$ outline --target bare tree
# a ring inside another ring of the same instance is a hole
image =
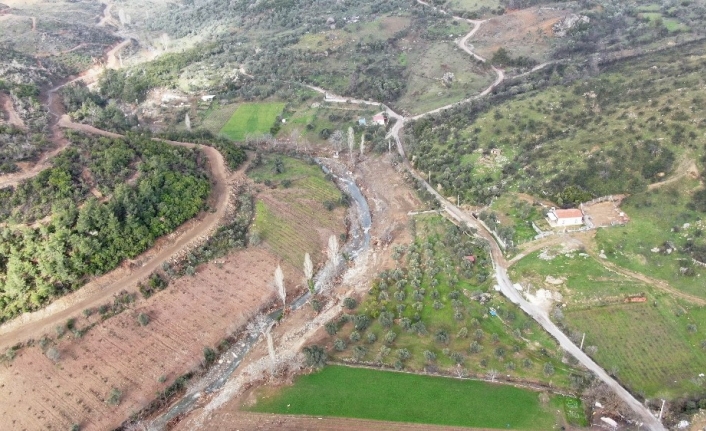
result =
[[[355,144],[354,131],[352,127],[348,127],[348,138],[349,154],[351,158],[352,159],[353,159],[353,155],[354,149]]]
[[[360,155],[362,156],[364,155],[365,147],[365,134],[364,132],[361,136],[360,151]]]
[[[313,292],[314,288],[313,281],[313,264],[309,253],[307,251],[304,258],[304,272],[307,282],[309,289]]]
[[[286,293],[283,272],[280,265],[278,265],[275,271],[274,276],[274,280],[275,286],[279,295],[283,302],[283,307],[285,306],[286,298]]]
[[[497,377],[498,377],[499,373],[498,371],[494,369],[489,369],[486,375],[489,378],[491,382],[494,382]]]
[[[339,245],[337,237],[335,235],[331,235],[328,242],[328,256],[333,265],[337,266],[339,262]]]
[[[331,143],[334,148],[335,152],[340,152],[343,144],[343,138],[344,140],[343,134],[341,130],[336,130],[330,135],[329,140],[330,144]]]

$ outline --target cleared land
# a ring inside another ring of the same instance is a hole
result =
[[[244,140],[247,135],[269,133],[270,129],[284,108],[284,103],[273,102],[269,103],[249,103],[240,105],[227,123],[222,127],[220,133],[233,140],[240,141]]]
[[[461,426],[535,430],[550,430],[557,422],[548,405],[542,406],[537,393],[508,386],[490,384],[482,382],[433,377],[336,366],[329,366],[319,372],[298,378],[293,386],[284,388],[279,393],[262,396],[252,410],[263,412],[366,418],[379,420]]]

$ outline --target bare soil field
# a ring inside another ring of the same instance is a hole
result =
[[[506,14],[492,18],[484,23],[474,37],[473,43],[475,52],[485,58],[490,59],[497,50],[502,47],[508,50],[512,57],[523,55],[534,59],[540,63],[548,60],[553,36],[552,26],[570,12],[563,10],[534,7],[529,9],[508,11]]]
[[[213,346],[247,322],[265,304],[274,299],[274,290],[271,286],[272,271],[279,259],[264,249],[256,248],[234,252],[218,265],[203,265],[194,277],[184,277],[176,281],[165,290],[147,300],[139,301],[136,306],[96,326],[82,338],[76,339],[68,332],[53,347],[59,360],[53,360],[37,345],[20,350],[15,359],[0,370],[0,413],[4,423],[14,429],[69,429],[72,423],[80,424],[82,430],[97,430],[112,429],[152,400],[156,392],[163,390],[182,374],[196,367],[203,360],[203,347]],[[119,405],[113,406],[106,403],[113,387],[122,393]],[[98,314],[77,319],[77,327],[81,328],[99,318]],[[144,327],[137,322],[138,313],[146,313],[151,321]],[[285,277],[294,277],[294,269],[285,265]]]
[[[607,201],[590,205],[584,205],[583,208],[584,212],[590,219],[594,226],[598,227],[607,226],[611,226],[615,224],[623,224],[629,221],[629,217],[622,212],[619,207],[624,196],[616,196],[616,201]]]

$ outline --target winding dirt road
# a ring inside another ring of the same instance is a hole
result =
[[[643,405],[567,337],[549,318],[545,310],[525,300],[521,293],[516,289],[506,273],[509,265],[493,235],[473,218],[448,201],[435,190],[411,165],[407,159],[403,144],[399,135],[407,119],[393,112],[394,116],[398,120],[387,136],[395,140],[398,152],[402,156],[405,167],[435,197],[445,211],[452,219],[476,229],[478,236],[486,240],[491,248],[491,255],[499,290],[512,302],[517,305],[530,316],[555,338],[562,348],[576,358],[614,391],[640,418],[648,429],[654,431],[666,431],[666,429],[647,407]],[[469,40],[478,29],[483,21],[468,21],[475,25],[470,33],[458,41],[459,46],[466,52],[480,61],[485,61],[482,57],[476,55],[467,45]],[[495,82],[481,93],[471,99],[483,97],[491,92],[493,88],[502,82],[505,74],[499,69],[493,67],[498,76]],[[411,118],[416,119],[451,108],[459,103],[445,106]],[[332,95],[324,90],[324,94],[335,99],[345,99],[340,96]],[[421,0],[417,0],[421,4],[430,6]],[[381,104],[390,113],[390,108]],[[458,16],[454,19],[463,19]]]
[[[207,156],[210,166],[212,185],[211,199],[216,202],[215,211],[206,213],[202,218],[175,241],[149,258],[142,266],[116,281],[112,281],[119,269],[100,277],[84,286],[79,290],[55,301],[44,309],[31,313],[24,314],[0,327],[0,350],[30,338],[36,338],[41,334],[49,331],[85,309],[102,305],[113,295],[123,290],[134,290],[137,282],[147,277],[165,261],[187,249],[196,241],[206,236],[217,227],[222,218],[226,213],[229,203],[229,183],[236,176],[244,176],[244,167],[230,176],[221,153],[211,147],[189,143],[165,141],[172,145],[190,148],[200,148]],[[115,138],[123,136],[86,125],[73,123],[63,116],[59,122],[59,126],[85,132]]]

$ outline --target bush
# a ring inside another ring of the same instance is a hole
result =
[[[345,307],[350,310],[355,309],[357,306],[358,305],[356,300],[354,298],[346,297],[343,302],[344,307]]]
[[[334,349],[339,352],[345,350],[345,349],[347,346],[345,342],[341,339],[339,339],[337,338],[334,342]]]
[[[395,340],[397,336],[397,334],[393,331],[389,331],[385,334],[384,341],[387,344],[392,344]]]
[[[121,391],[114,387],[113,387],[110,392],[108,399],[107,398],[106,403],[110,405],[115,406],[119,405],[122,395]]]
[[[327,356],[323,348],[317,345],[313,345],[304,348],[303,351],[305,355],[306,361],[307,366],[315,368],[321,368],[325,366],[327,360]]]
[[[371,332],[372,333],[368,333],[366,337],[368,343],[372,344],[377,341],[377,337],[376,334]]]
[[[150,321],[150,319],[148,315],[144,313],[139,313],[138,317],[137,318],[138,323],[142,326],[146,326]]]
[[[360,314],[355,316],[353,320],[354,322],[354,326],[356,330],[362,331],[368,328],[371,322],[369,317],[364,314]]]
[[[397,350],[397,354],[398,358],[402,361],[404,361],[410,358],[411,358],[411,354],[408,349],[404,348]]]
[[[209,347],[205,347],[203,350],[204,358],[205,362],[207,365],[213,363],[216,359],[217,355],[215,351]]]
[[[367,353],[367,349],[363,346],[355,346],[353,349],[353,355],[355,359],[359,361],[363,359],[363,358]]]
[[[357,342],[359,341],[361,337],[359,332],[355,331],[354,331],[350,334],[349,338],[351,342]]]
[[[423,357],[424,356],[426,361],[430,363],[435,361],[436,359],[436,355],[434,352],[427,350],[426,349],[423,353]]]
[[[555,370],[552,364],[550,363],[545,363],[544,368],[543,370],[545,375],[550,376],[554,374]]]

